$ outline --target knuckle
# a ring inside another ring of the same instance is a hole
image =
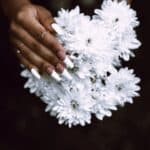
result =
[[[47,31],[43,30],[43,32],[41,29],[41,33],[40,36],[42,41],[44,42],[47,38],[49,33]]]
[[[30,59],[31,57],[34,61],[34,56],[29,52],[23,51],[22,49],[22,53],[26,56],[26,58]]]
[[[27,51],[21,51],[24,56],[29,59],[31,56],[31,54],[26,52]]]
[[[22,21],[24,18],[24,13],[22,11],[17,14],[16,18],[18,21]]]
[[[35,34],[36,39],[39,41],[44,41],[45,39],[45,37],[47,33],[45,29],[43,28],[39,28],[39,31],[36,33]]]
[[[44,50],[42,45],[40,44],[35,45],[38,46],[36,48],[36,52],[40,54],[42,54]]]
[[[34,41],[31,42],[31,47],[35,50],[39,49],[40,47],[38,43]]]
[[[56,40],[54,39],[52,39],[50,45],[51,43],[51,46],[53,49],[58,50],[58,44]]]

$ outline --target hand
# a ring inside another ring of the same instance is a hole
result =
[[[57,72],[63,72],[64,68],[64,64],[63,62],[66,56],[65,50],[64,49],[54,36],[54,32],[51,26],[51,25],[54,21],[52,16],[51,13],[44,8],[43,7],[31,4],[29,4],[20,8],[16,11],[15,15],[11,18],[10,33],[10,39],[15,49],[15,52],[23,65],[27,67],[27,68],[31,70],[33,68],[37,70],[40,73],[46,72],[50,74],[56,69]]]

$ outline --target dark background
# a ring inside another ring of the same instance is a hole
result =
[[[94,119],[92,124],[85,127],[75,127],[71,129],[65,126],[59,126],[56,119],[49,116],[49,114],[44,112],[45,106],[40,100],[33,95],[30,95],[27,90],[23,89],[24,80],[19,75],[21,70],[15,56],[11,51],[8,40],[8,24],[2,14],[0,17],[0,150],[42,150],[46,149],[55,150],[85,150],[143,150],[150,150],[150,79],[150,65],[149,50],[150,46],[149,37],[150,32],[149,31],[150,24],[149,15],[149,7],[148,0],[134,0],[133,7],[138,11],[138,15],[141,21],[141,26],[137,30],[139,38],[143,44],[136,54],[136,58],[132,59],[128,64],[130,67],[134,68],[136,73],[142,80],[141,84],[142,88],[141,93],[141,97],[135,99],[133,105],[128,104],[123,108],[119,108],[118,112],[113,112],[113,116],[110,118],[105,118],[102,122]],[[88,13],[87,8],[82,7],[82,9]]]

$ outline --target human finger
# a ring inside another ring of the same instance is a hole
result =
[[[40,43],[35,39],[26,31],[22,28],[21,27],[21,26],[15,23],[12,26],[12,33],[26,45],[33,50],[33,51],[44,59],[45,59],[49,62],[55,66],[60,62],[60,61],[54,53],[50,50]]]
[[[33,16],[28,15],[30,16],[23,14],[25,13],[21,13],[21,14],[17,16],[19,17],[17,19],[18,23],[22,25],[32,36],[33,34],[33,37],[42,43],[49,48],[52,49],[53,52],[57,55],[59,59],[64,60],[66,55],[65,50],[63,47],[53,35],[49,33],[39,21],[37,16],[35,15],[36,16],[31,15]]]
[[[13,50],[15,51],[18,58],[21,64],[27,68],[29,70],[30,70],[33,75],[38,79],[42,78],[41,77],[41,74],[40,76],[38,68],[29,61],[24,57],[22,56],[20,50]]]
[[[20,52],[21,56],[22,56],[28,60],[29,62],[37,67],[40,73],[47,72],[47,69],[45,70],[46,67],[44,66],[50,66],[52,70],[53,68],[54,70],[54,66],[53,66],[34,53],[34,52],[18,39],[14,37],[12,39],[11,37],[11,42],[12,44],[15,48],[20,50]]]

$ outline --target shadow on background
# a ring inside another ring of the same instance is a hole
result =
[[[140,149],[150,150],[150,98],[149,93],[150,89],[150,85],[149,48],[149,32],[150,25],[149,16],[149,6],[148,1],[135,0],[133,6],[137,11],[141,21],[141,26],[137,29],[139,38],[143,42],[143,46],[137,51],[136,56],[138,56],[127,64],[131,67],[135,68],[136,74],[142,78],[141,87],[142,85],[141,97],[136,98],[133,105],[127,104],[125,108],[120,108],[117,112],[113,112],[113,116],[110,118],[105,118],[104,121],[98,121],[94,119],[92,124],[83,128],[77,127],[69,129],[65,126],[59,126],[56,119],[49,116],[49,114],[44,112],[45,105],[39,99],[34,96],[29,94],[28,91],[23,89],[24,80],[19,76],[20,68],[14,55],[9,47],[8,38],[8,30],[6,21],[1,15],[0,20],[0,64],[1,68],[0,75],[0,150],[38,150],[50,149],[53,150],[79,150],[83,149],[90,150],[142,150]]]

